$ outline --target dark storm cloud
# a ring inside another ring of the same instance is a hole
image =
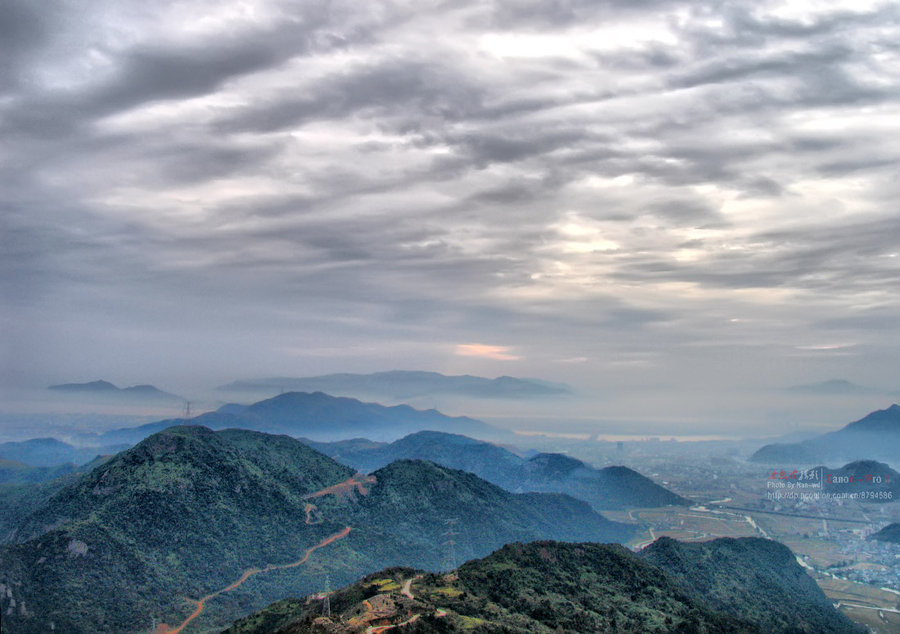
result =
[[[742,181],[741,188],[744,192],[744,197],[779,197],[785,195],[787,189],[774,179],[767,176],[757,176]]]
[[[653,202],[648,206],[647,211],[655,215],[671,219],[682,225],[687,224],[693,226],[707,226],[711,223],[717,223],[722,222],[723,218],[719,211],[705,201],[699,200],[681,200],[673,198]]]
[[[177,49],[146,49],[129,51],[112,79],[102,85],[85,99],[84,108],[89,112],[101,114],[130,108],[144,102],[185,98],[209,93],[231,78],[274,66],[307,48],[307,36],[302,30],[289,28],[279,33],[262,32],[249,34],[248,39],[229,40],[209,42],[201,46]]]
[[[57,11],[51,2],[39,6],[30,1],[8,0],[2,8],[2,19],[0,19],[0,94],[19,87],[26,75],[27,64],[31,55],[41,49],[42,45],[52,36],[51,17]]]
[[[159,166],[158,181],[167,185],[208,181],[247,171],[249,166],[264,164],[281,152],[282,148],[274,144],[255,144],[243,147],[237,144],[226,144],[219,142],[200,141],[190,142],[171,140],[163,145],[145,143],[142,149],[143,159]],[[145,177],[148,182],[154,178],[148,173]]]
[[[341,49],[349,44],[348,37],[363,41],[367,36],[364,29],[343,29],[343,36],[337,36],[334,30],[341,27],[330,23],[336,13],[319,1],[292,8],[280,23],[273,26],[250,25],[242,29],[230,29],[192,41],[147,41],[114,51],[101,44],[103,55],[115,60],[110,68],[103,68],[77,88],[39,90],[33,81],[6,109],[4,131],[17,134],[27,133],[39,136],[58,135],[98,118],[153,102],[188,99],[213,93],[229,81],[249,74],[275,68],[294,57]],[[50,40],[45,12],[35,12],[31,5],[15,3],[9,19],[1,22],[11,35],[6,44],[12,62],[28,53],[34,53]],[[68,15],[61,15],[56,22],[72,24],[85,17],[68,7]]]
[[[317,119],[341,119],[362,110],[368,111],[372,117],[389,117],[393,114],[405,115],[411,119],[457,120],[465,117],[477,109],[480,89],[472,80],[434,61],[424,62],[402,58],[391,58],[374,65],[365,64],[307,86],[301,91],[294,89],[284,91],[284,98],[273,103],[252,107],[232,115],[220,124],[220,129],[227,132],[243,131],[266,132],[298,126],[304,122]],[[413,121],[405,120],[400,127],[414,132]],[[384,122],[390,126],[390,118]]]
[[[831,66],[845,62],[855,57],[853,49],[841,44],[833,44],[822,50],[772,54],[769,58],[748,58],[745,54],[740,57],[713,60],[697,69],[691,70],[680,77],[676,76],[672,85],[676,88],[690,88],[710,84],[726,83],[754,79],[796,77],[808,81],[824,73],[831,72]]]
[[[758,45],[775,40],[784,41],[799,41],[812,39],[824,36],[846,36],[856,27],[876,27],[894,22],[900,17],[900,12],[894,3],[884,2],[867,11],[861,11],[838,9],[819,15],[812,19],[794,20],[767,15],[754,14],[748,9],[751,5],[741,6],[733,2],[724,14],[731,27],[729,34],[732,40],[745,45]]]
[[[552,0],[548,2],[539,0],[529,0],[513,3],[498,1],[489,4],[490,9],[485,15],[488,24],[495,28],[503,29],[512,28],[531,28],[539,30],[563,28],[598,19],[611,17],[616,14],[650,13],[671,6],[671,4],[657,0]],[[714,6],[719,3],[705,3]]]
[[[29,132],[36,135],[59,134],[80,124],[88,123],[99,117],[154,101],[185,99],[210,93],[232,78],[274,66],[307,49],[307,35],[301,28],[291,25],[275,32],[254,32],[234,38],[224,37],[195,46],[183,47],[168,45],[158,48],[150,46],[125,51],[111,75],[81,91],[57,90],[35,95],[27,95],[7,113],[8,118],[4,128],[18,133]]]

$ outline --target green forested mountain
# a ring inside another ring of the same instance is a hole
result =
[[[583,502],[562,494],[513,494],[470,473],[446,468],[427,461],[399,460],[373,473],[378,482],[367,496],[358,497],[352,504],[351,517],[361,528],[353,535],[357,539],[368,539],[385,554],[384,565],[422,566],[431,569],[450,567],[464,560],[483,555],[506,543],[523,540],[530,541],[552,533],[558,539],[570,541],[625,541],[632,533],[632,527],[608,521]],[[453,533],[455,561],[444,564],[449,552],[444,545],[448,531]],[[394,545],[398,550],[388,556],[387,545]]]
[[[758,604],[760,588],[772,579],[772,571],[765,565],[754,579],[751,572],[723,564],[703,588],[687,586],[684,580],[708,574],[709,556],[720,551],[722,540],[714,540],[706,550],[690,549],[678,552],[679,573],[673,573],[617,545],[544,542],[508,544],[484,559],[470,561],[451,574],[431,574],[397,567],[373,574],[330,595],[331,617],[323,616],[321,600],[286,599],[235,623],[226,634],[303,634],[315,632],[334,634],[378,633],[403,624],[402,632],[419,634],[467,631],[517,633],[583,632],[776,634],[826,632],[858,633],[862,630],[841,616],[807,576],[798,593],[777,611],[796,610],[797,618],[789,623],[777,622],[764,612],[769,603]],[[742,564],[760,564],[785,547],[762,540],[732,540],[740,543]],[[780,572],[791,581],[796,581],[797,563]],[[675,550],[663,544],[666,554],[673,555]],[[733,544],[724,545],[726,551],[733,550]]]
[[[64,475],[48,481],[9,483],[0,484],[0,544],[6,543],[13,538],[16,526],[21,522],[23,518],[42,506],[52,495],[69,483],[74,476],[70,475]],[[42,471],[48,468],[30,467],[23,467],[27,470],[38,470]],[[74,473],[69,469],[65,469],[67,474]]]
[[[723,538],[705,542],[686,543],[663,537],[638,553],[640,558],[665,570],[686,590],[700,597],[716,610],[750,620],[760,625],[767,632],[806,632],[824,634],[863,631],[836,610],[814,581],[797,562],[793,553],[784,544],[761,538]]]
[[[419,459],[428,460],[445,466],[470,472],[501,486],[507,484],[507,474],[521,465],[525,459],[499,446],[463,435],[430,430],[412,433],[390,443],[367,442],[361,439],[327,443],[309,442],[311,446],[334,458],[363,472],[371,472],[399,459]]]
[[[624,465],[595,469],[576,459],[560,454],[541,454],[525,459],[497,445],[460,435],[430,431],[411,434],[390,444],[355,441],[328,443],[310,443],[316,448],[338,460],[366,473],[399,459],[424,459],[453,468],[465,470],[513,492],[560,492],[587,501],[597,510],[663,506],[671,504],[686,504],[688,501]]]
[[[55,494],[43,506],[20,522],[15,532],[16,543],[0,551],[0,579],[11,591],[0,602],[5,615],[15,600],[13,613],[4,620],[4,631],[45,632],[51,623],[62,631],[135,631],[149,626],[153,618],[172,619],[184,611],[182,596],[199,596],[218,584],[225,585],[251,566],[287,560],[339,527],[333,522],[307,526],[303,523],[304,495],[347,478],[353,471],[289,438],[234,430],[214,433],[203,427],[171,428],[114,457]]]
[[[155,623],[180,624],[198,605],[197,600],[271,564],[285,568],[247,576],[248,581],[200,605],[201,613],[191,627],[223,623],[285,595],[303,595],[321,587],[325,571],[338,583],[344,583],[386,565],[437,567],[448,558],[448,534],[461,536],[457,558],[483,555],[509,540],[547,538],[607,541],[628,537],[629,528],[605,520],[583,503],[561,495],[514,495],[469,474],[418,461],[395,463],[375,472],[374,478],[349,480],[354,471],[291,438],[243,430],[212,431],[199,425],[166,429],[119,454],[58,491],[15,526],[14,543],[0,549],[0,610],[4,616],[3,632],[131,632],[148,630]]]
[[[0,544],[14,540],[16,529],[23,519],[40,508],[55,494],[61,489],[74,482],[83,474],[107,460],[109,456],[99,456],[88,464],[77,466],[71,463],[50,467],[34,467],[0,459]]]

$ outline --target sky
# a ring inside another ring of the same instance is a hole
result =
[[[105,379],[121,385],[153,383],[178,394],[244,378],[405,369],[566,381],[598,403],[566,415],[697,422],[709,426],[790,420],[831,422],[889,405],[900,386],[900,178],[900,6],[893,2],[724,1],[319,2],[141,2],[5,0],[0,8],[0,382],[10,393],[60,382]],[[842,378],[879,392],[863,401],[806,398],[781,405],[778,389]]]

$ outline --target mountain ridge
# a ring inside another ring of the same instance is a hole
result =
[[[535,379],[500,376],[493,379],[471,375],[445,375],[437,372],[393,370],[367,374],[341,373],[304,377],[275,377],[253,380],[242,380],[219,386],[217,390],[237,392],[284,391],[315,391],[354,396],[376,394],[398,399],[419,397],[431,394],[453,394],[481,398],[526,398],[567,395],[572,390],[566,385]]]
[[[152,619],[175,625],[199,608],[205,626],[232,620],[241,606],[265,604],[287,594],[313,592],[323,572],[344,583],[388,564],[439,567],[445,556],[442,535],[448,530],[445,520],[458,517],[455,530],[467,536],[459,556],[481,556],[508,540],[545,538],[625,540],[634,529],[605,519],[583,502],[562,495],[512,494],[472,475],[421,461],[398,462],[379,470],[371,481],[353,476],[354,471],[290,437],[236,429],[215,431],[195,425],[171,427],[120,453],[60,489],[16,525],[13,542],[0,548],[0,581],[7,590],[0,597],[5,632],[42,633],[54,628],[68,632],[132,632],[148,628]],[[297,557],[340,533],[324,552],[301,562]],[[210,605],[201,605],[202,598],[186,603],[184,597],[216,597]]]
[[[672,572],[616,544],[539,542],[507,544],[483,558],[470,561],[447,573],[435,574],[407,568],[391,568],[368,575],[329,595],[330,615],[323,615],[318,600],[285,599],[234,623],[224,634],[305,634],[315,632],[334,634],[372,634],[399,627],[417,634],[471,631],[505,633],[599,632],[656,633],[694,632],[710,634],[822,632],[832,634],[858,634],[863,630],[841,615],[794,560],[783,559],[786,547],[767,540],[749,539],[710,542],[712,550],[730,553],[731,562],[752,563],[776,561],[783,566],[779,571],[767,566],[756,580],[730,567],[720,569],[711,588],[715,595],[712,604],[690,587],[690,579],[706,573],[706,564],[695,550],[678,551],[680,545],[661,544],[661,552],[679,552],[682,571]],[[755,612],[749,602],[774,585],[782,593],[775,576],[784,574],[793,582],[800,574],[807,578],[800,596],[777,609],[776,616]],[[786,623],[779,619],[796,603],[795,620]]]
[[[83,465],[89,463],[99,455],[115,453],[127,448],[125,444],[84,447],[77,447],[54,438],[36,438],[23,441],[13,441],[0,443],[0,458],[16,461],[34,467],[52,467],[71,463],[75,465]]]
[[[897,463],[897,457],[900,453],[900,405],[893,404],[887,408],[871,412],[860,419],[847,424],[840,429],[796,443],[775,443],[766,445],[757,450],[749,459],[753,462],[799,464],[812,464],[830,461],[852,462],[858,460],[874,459]]]
[[[83,442],[93,444],[133,444],[156,432],[175,425],[201,425],[216,430],[231,428],[241,428],[273,434],[284,434],[312,439],[321,442],[366,435],[377,440],[394,440],[406,434],[425,429],[447,429],[488,437],[507,437],[509,432],[478,420],[464,416],[450,416],[433,409],[422,410],[406,405],[385,406],[348,397],[338,397],[320,392],[289,392],[247,405],[231,403],[221,406],[218,410],[201,414],[189,419],[180,418],[157,421],[134,427],[116,429],[80,437]]]
[[[389,444],[368,443],[362,440],[333,443],[310,443],[313,447],[361,471],[372,471],[394,460],[415,458],[429,460],[453,468],[469,471],[512,492],[560,492],[588,501],[596,510],[616,510],[631,508],[689,504],[686,500],[626,466],[610,466],[598,470],[578,460],[562,454],[541,453],[526,459],[494,444],[460,435],[428,430],[411,434]]]
[[[106,380],[97,380],[83,383],[67,383],[51,385],[46,388],[51,391],[86,395],[122,398],[131,398],[135,400],[185,400],[180,396],[166,392],[150,384],[142,384],[121,388]]]
[[[868,537],[869,539],[879,541],[888,542],[896,544],[900,544],[900,523],[895,522],[884,527],[877,532]]]

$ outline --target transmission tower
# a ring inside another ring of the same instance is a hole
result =
[[[446,530],[442,534],[444,540],[442,544],[445,549],[443,562],[441,568],[448,571],[454,569],[456,565],[456,552],[455,548],[456,542],[454,538],[460,534],[455,530],[455,526],[458,521],[458,518],[445,519]]]
[[[184,420],[189,420],[192,416],[192,410],[190,401],[185,401],[184,405],[183,416]]]
[[[322,612],[324,616],[330,617],[331,615],[330,594],[331,592],[330,581],[330,574],[326,573],[325,590],[323,599]]]

